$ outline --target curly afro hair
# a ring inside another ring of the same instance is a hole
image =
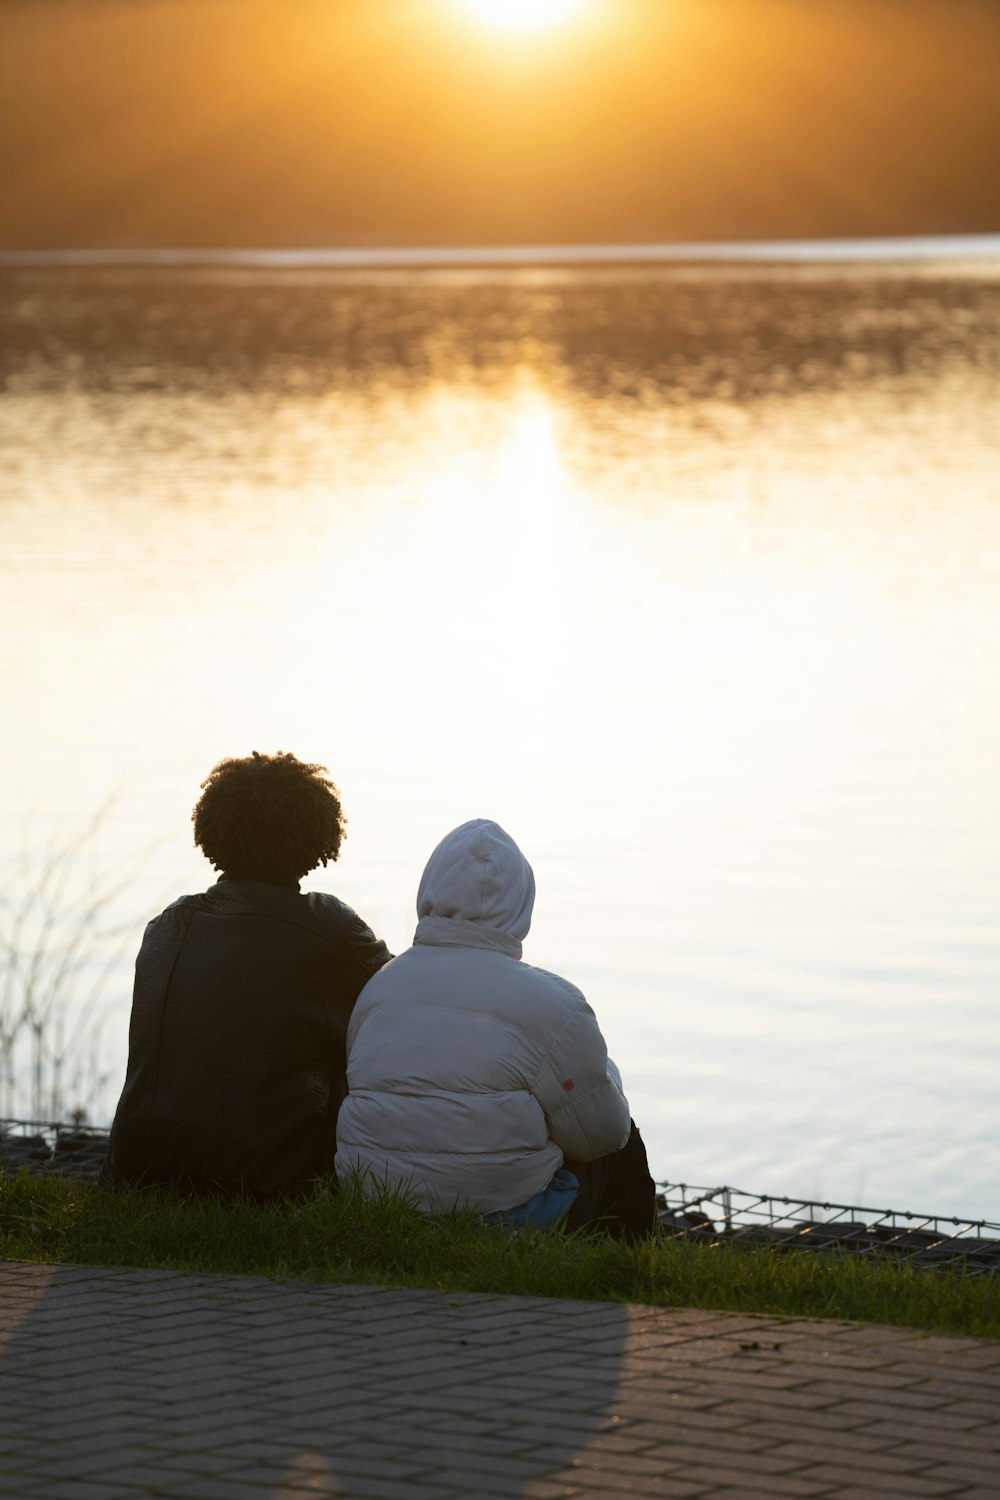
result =
[[[302,762],[288,752],[265,756],[255,751],[248,758],[227,758],[216,764],[202,785],[202,794],[193,811],[194,839],[215,869],[231,877],[285,884],[294,883],[315,867],[337,859],[345,825],[339,795],[324,766]]]

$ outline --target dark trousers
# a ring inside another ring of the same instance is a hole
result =
[[[652,1233],[655,1217],[655,1185],[649,1173],[645,1148],[638,1130],[632,1121],[628,1142],[618,1151],[586,1163],[567,1160],[564,1164],[579,1180],[580,1190],[571,1207],[566,1221],[568,1229],[596,1229],[615,1237],[632,1241],[644,1238]]]

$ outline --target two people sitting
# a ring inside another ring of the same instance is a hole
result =
[[[544,1225],[564,1218],[571,1229],[598,1226],[617,1236],[639,1238],[652,1231],[656,1197],[640,1137],[593,1011],[574,984],[520,960],[536,894],[532,869],[514,841],[497,823],[476,818],[449,833],[432,853],[419,885],[414,944],[396,959],[355,912],[332,895],[299,892],[300,878],[337,857],[345,827],[339,795],[323,766],[257,754],[218,763],[206,780],[193,814],[195,839],[221,877],[207,892],[180,898],[148,925],[137,960],[126,1080],[111,1132],[107,1173],[112,1182],[172,1183],[194,1191],[243,1192],[262,1198],[299,1193],[334,1167],[339,1181],[357,1173],[367,1192],[400,1187],[425,1211],[469,1206],[493,1221]]]

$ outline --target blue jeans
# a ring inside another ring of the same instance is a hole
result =
[[[579,1190],[579,1182],[576,1175],[564,1167],[559,1169],[546,1187],[525,1202],[510,1209],[497,1211],[482,1216],[484,1223],[516,1228],[533,1227],[549,1227],[567,1215]]]

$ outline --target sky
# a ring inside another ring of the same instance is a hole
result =
[[[533,0],[531,28],[497,24],[494,0],[0,0],[0,248],[176,246],[408,246],[637,242],[1000,231],[1000,113],[995,104],[1000,54],[1000,5],[994,0]],[[525,0],[504,0],[508,22]]]

